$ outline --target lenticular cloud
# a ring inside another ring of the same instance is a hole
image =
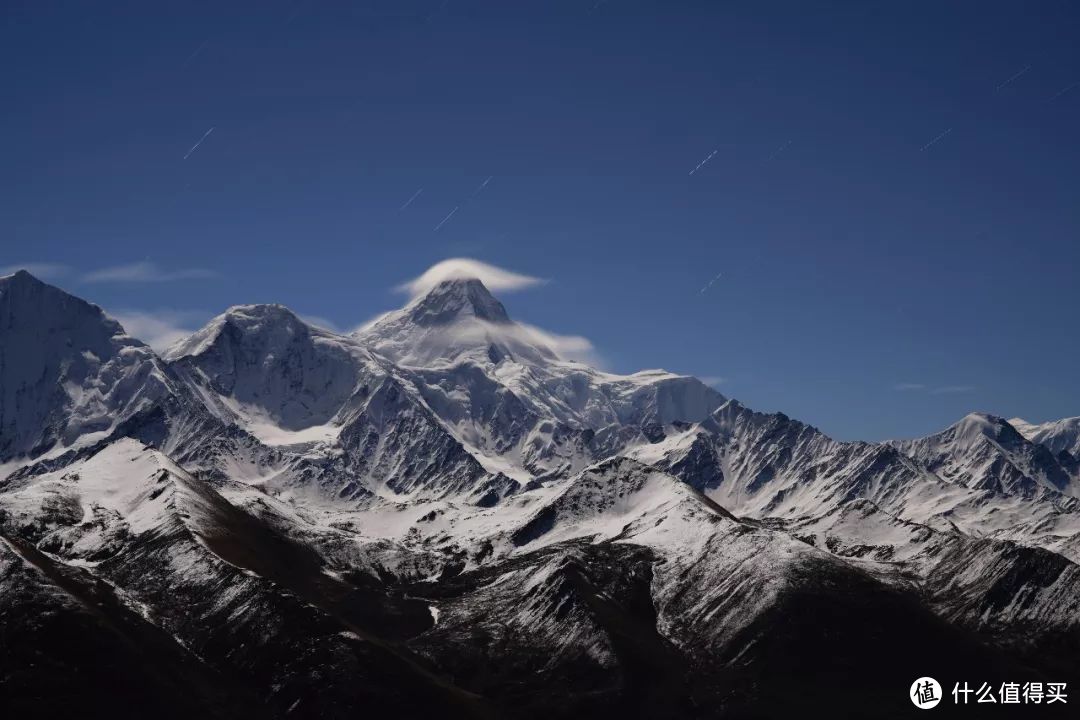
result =
[[[453,258],[439,262],[417,277],[398,286],[397,290],[409,294],[412,299],[424,294],[442,281],[473,278],[480,280],[489,290],[507,292],[523,289],[544,283],[543,279],[514,272],[479,261],[466,258]]]

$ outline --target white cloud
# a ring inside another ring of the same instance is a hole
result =
[[[923,383],[918,383],[906,382],[893,385],[893,390],[904,392],[916,391],[920,392],[925,391],[932,395],[959,394],[972,392],[977,388],[969,385],[951,385],[934,387],[932,388]]]
[[[480,341],[494,337],[513,345],[519,343],[534,347],[546,347],[560,358],[584,363],[596,368],[604,368],[603,360],[590,339],[576,335],[563,335],[521,322],[506,325],[478,321],[452,328],[452,335],[441,338],[448,346],[459,342]],[[396,291],[407,293],[411,299],[417,298],[441,282],[456,279],[479,279],[491,292],[510,292],[546,283],[545,279],[514,272],[479,261],[466,258],[452,258],[438,263],[416,278],[396,287]],[[369,329],[390,313],[382,313],[357,326],[352,332],[362,332]]]
[[[71,272],[70,266],[62,264],[43,262],[27,262],[0,267],[0,276],[10,275],[20,270],[24,270],[41,280],[48,280],[61,278],[67,275]]]
[[[109,314],[122,325],[128,334],[144,342],[157,352],[160,353],[177,342],[191,335],[207,316],[203,313],[165,309],[152,311],[125,310]]]
[[[390,314],[394,311],[384,311],[373,316],[367,320],[358,324],[356,327],[346,332],[350,333],[358,333],[371,327]]]
[[[556,334],[538,327],[519,322],[516,323],[526,340],[534,344],[543,344],[549,347],[561,358],[578,361],[596,367],[602,367],[603,363],[591,341],[581,336]]]
[[[423,294],[441,282],[456,279],[479,279],[491,292],[511,292],[544,283],[543,279],[514,272],[479,261],[466,258],[452,258],[437,263],[418,277],[400,285],[395,289],[409,294],[412,299]]]
[[[350,327],[343,326],[323,316],[297,313],[301,320],[310,325],[324,329],[340,335],[348,335],[368,327],[387,315],[386,311],[375,316],[369,320],[356,326]]]
[[[325,329],[338,334],[342,334],[346,332],[335,323],[327,318],[318,315],[300,314],[296,314],[301,320],[309,325]]]
[[[159,268],[155,263],[147,261],[133,263],[109,267],[87,273],[82,278],[83,282],[95,283],[118,282],[145,282],[149,283],[212,278],[217,276],[216,272],[208,269],[198,268],[192,268],[169,271]]]
[[[704,383],[710,386],[715,386],[720,385],[726,383],[728,379],[726,377],[718,376],[700,376],[697,378]]]
[[[937,387],[929,392],[936,395],[947,394],[957,394],[973,392],[975,388],[969,385],[952,385],[948,386]]]

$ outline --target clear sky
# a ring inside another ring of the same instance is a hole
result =
[[[784,411],[843,439],[924,435],[975,409],[1037,421],[1080,414],[1080,10],[1071,2],[872,3],[453,0],[96,3],[8,0],[0,11],[0,209],[1,267],[20,265],[138,325],[146,335],[194,328],[232,303],[278,302],[346,329],[404,301],[392,288],[447,257],[469,257],[551,281],[502,298],[513,316],[558,333],[586,336],[612,371],[657,367],[699,375],[754,408]]]

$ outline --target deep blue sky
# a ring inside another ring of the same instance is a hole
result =
[[[1075,3],[836,3],[384,1],[102,3],[7,0],[0,11],[1,160],[0,165],[0,266],[34,263],[54,282],[117,313],[141,312],[190,328],[231,304],[273,301],[347,328],[403,301],[390,288],[449,256],[468,256],[552,281],[503,298],[514,316],[553,331],[588,336],[614,371],[656,367],[721,379],[720,390],[757,408],[783,411],[839,437],[873,439],[926,434],[976,409],[1038,421],[1080,413],[1080,270],[1080,12]],[[156,282],[87,281],[86,273],[134,262],[153,263]],[[215,129],[185,161],[185,154],[211,126]],[[455,205],[462,208],[436,232],[432,230]]]

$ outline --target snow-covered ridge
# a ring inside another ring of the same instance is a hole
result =
[[[1073,458],[1080,459],[1080,417],[1073,417],[1039,424],[1033,424],[1019,418],[1010,419],[1009,423],[1019,431],[1023,436],[1032,441],[1044,445],[1054,453],[1068,452]]]
[[[920,523],[951,512],[955,521],[978,524],[986,501],[976,500],[976,493],[990,493],[993,508],[1012,496],[1039,503],[1055,494],[1077,494],[1070,470],[1040,444],[1028,441],[1003,419],[974,413],[936,436],[886,445],[835,442],[814,429],[780,415],[756,414],[692,378],[651,369],[623,377],[562,359],[527,335],[478,279],[447,279],[363,331],[347,337],[310,325],[281,305],[233,306],[166,354],[166,365],[95,308],[22,274],[3,281],[80,312],[81,349],[41,348],[42,356],[69,355],[64,370],[100,354],[136,358],[157,380],[156,398],[183,397],[254,441],[216,441],[199,466],[299,498],[309,485],[355,502],[357,498],[386,498],[402,502],[460,492],[477,502],[494,503],[534,481],[565,478],[602,459],[624,454],[672,473],[726,507],[757,516],[818,516],[857,498],[868,499]],[[60,447],[101,438],[77,424]],[[53,412],[77,418],[86,410],[59,405]],[[69,382],[67,398],[95,399]],[[417,458],[419,448],[448,456]],[[175,435],[162,444],[184,451]]]
[[[972,413],[944,431],[918,440],[894,442],[894,446],[946,480],[969,487],[1007,494],[1032,495],[1040,488],[1080,497],[1080,484],[1046,446],[1027,439],[1003,418],[983,413]]]
[[[281,305],[250,305],[231,308],[184,341],[172,347],[165,356],[171,367],[193,386],[220,418],[238,422],[266,443],[275,445],[334,438],[341,414],[360,382],[376,368],[373,359],[359,346],[331,332],[309,325]]]
[[[636,441],[646,427],[701,420],[724,401],[721,395],[696,379],[652,369],[624,377],[558,358],[530,329],[511,320],[503,307],[477,279],[441,281],[402,309],[348,337],[309,325],[281,305],[235,306],[168,352],[169,366],[223,422],[235,424],[268,446],[312,449],[350,462],[349,444],[358,438],[351,428],[369,423],[388,386],[396,388],[394,401],[414,405],[417,418],[430,417],[429,437],[417,436],[414,441],[439,445],[445,433],[494,477],[485,485],[506,487],[506,477],[525,484],[536,476],[567,475]],[[374,495],[401,485],[395,477],[365,479]],[[382,435],[387,426],[381,419],[374,432]],[[393,445],[380,443],[378,452]],[[405,470],[397,461],[388,466]]]
[[[152,412],[179,391],[150,347],[131,337],[99,308],[38,280],[24,270],[0,279],[0,463],[20,457],[39,457],[50,452],[61,452],[107,438],[125,423]]]
[[[60,597],[81,618],[110,598],[112,632],[137,614],[139,625],[246,685],[237,697],[270,698],[273,717],[361,712],[389,698],[398,715],[428,717],[455,702],[482,702],[510,687],[510,707],[528,695],[539,709],[557,693],[582,691],[585,705],[554,701],[555,713],[595,707],[637,677],[674,716],[692,715],[702,704],[671,705],[670,697],[734,671],[751,688],[790,669],[790,658],[868,658],[836,676],[873,684],[892,654],[914,644],[925,657],[954,653],[968,673],[983,651],[968,638],[1019,651],[1047,673],[1076,662],[1080,599],[1080,503],[1070,454],[1037,442],[1041,429],[977,413],[930,437],[894,443],[841,442],[781,413],[755,412],[693,378],[654,369],[621,376],[566,359],[506,312],[479,281],[455,276],[351,337],[315,328],[281,305],[237,305],[159,358],[93,306],[22,274],[0,279],[0,635]],[[423,712],[401,708],[424,688],[432,702]],[[33,658],[67,650],[43,644],[33,635]],[[695,697],[732,699],[728,684]],[[1072,426],[1065,420],[1042,437],[1060,440]],[[896,693],[874,686],[870,702]]]
[[[382,408],[393,407],[424,427],[410,436],[410,447],[454,447],[490,476],[476,487],[502,487],[497,496],[536,478],[566,477],[603,458],[625,454],[670,470],[726,506],[760,515],[816,512],[852,496],[902,503],[912,489],[952,484],[1009,495],[1032,495],[1035,488],[1067,494],[1076,492],[1068,469],[998,417],[972,415],[938,436],[894,445],[910,463],[886,445],[835,443],[816,430],[782,416],[754,413],[695,379],[654,369],[621,376],[562,359],[511,317],[478,279],[454,278],[437,283],[402,308],[348,337],[312,326],[281,305],[234,306],[167,352],[164,367],[149,349],[130,339],[122,340],[157,374],[165,395],[193,397],[217,420],[244,432],[267,450],[215,450],[217,472],[241,472],[261,484],[272,475],[281,488],[317,481],[354,498],[360,490],[378,497],[391,488],[416,490],[417,459],[394,456],[405,448]],[[5,279],[42,288],[76,307],[93,308],[24,274]],[[125,339],[122,329],[100,315],[98,335]],[[437,486],[459,487],[472,470]],[[88,347],[78,354],[85,358],[97,355]],[[345,477],[351,467],[364,478]]]

